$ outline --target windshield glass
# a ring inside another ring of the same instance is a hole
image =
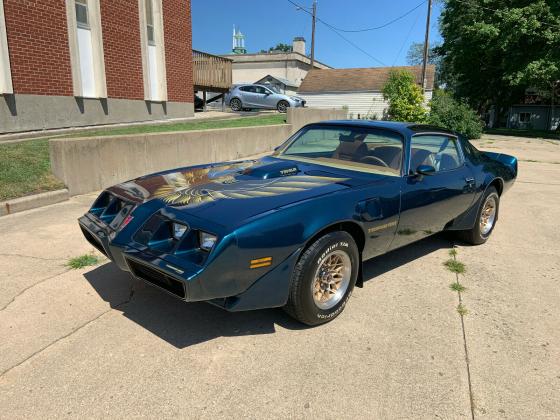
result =
[[[278,157],[284,157],[292,159],[369,172],[376,172],[390,175],[399,176],[402,164],[403,140],[402,136],[392,131],[376,128],[363,127],[318,125],[302,129],[285,149],[281,151]]]
[[[280,92],[276,87],[272,85],[266,84],[265,86],[269,89],[275,93],[279,94]]]

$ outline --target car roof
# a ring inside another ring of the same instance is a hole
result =
[[[439,127],[425,124],[391,121],[363,120],[329,120],[309,125],[320,124],[339,125],[372,128],[380,128],[395,131],[407,136],[422,133],[437,133],[448,134],[456,136],[458,133]]]

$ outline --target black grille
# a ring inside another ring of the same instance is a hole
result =
[[[183,282],[177,280],[163,272],[130,259],[126,259],[133,275],[147,282],[155,285],[165,290],[182,299],[185,299],[186,294]]]
[[[100,240],[93,235],[86,229],[82,226],[80,224],[80,227],[87,241],[103,254],[108,257],[107,253],[104,248]]]

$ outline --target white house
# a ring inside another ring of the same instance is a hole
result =
[[[388,104],[383,98],[382,90],[389,77],[390,70],[407,70],[414,74],[418,84],[421,84],[421,66],[406,66],[404,67],[353,68],[345,69],[322,69],[309,72],[298,89],[298,95],[307,101],[306,106],[320,108],[334,108],[347,107],[349,114],[352,118],[372,118],[381,119],[386,115]],[[425,98],[426,103],[431,100],[434,86],[435,67],[431,65],[427,67]]]

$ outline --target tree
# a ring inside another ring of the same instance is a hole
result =
[[[481,2],[458,0],[446,0],[440,19],[440,28],[444,41],[435,51],[442,56],[442,71],[443,79],[456,97],[465,99],[482,114],[491,106],[495,106],[497,110],[505,109],[522,98],[527,87],[535,87],[551,93],[555,81],[560,80],[560,2],[556,0],[485,0]]]
[[[430,103],[430,112],[428,118],[428,122],[433,125],[449,129],[463,134],[470,139],[480,138],[483,128],[483,124],[476,111],[471,108],[463,101],[456,101],[449,92],[442,90],[435,90],[433,99]]]
[[[419,66],[423,65],[424,43],[418,42],[413,42],[410,46],[407,55],[406,60],[408,65],[415,66]],[[439,45],[430,45],[428,52],[428,64],[432,64],[435,65],[435,84],[437,87],[440,83],[441,77],[441,56],[439,56],[436,49]]]
[[[292,52],[292,46],[287,44],[282,43],[278,43],[275,47],[270,47],[267,52],[267,50],[261,50],[261,53],[280,52]]]
[[[389,102],[388,115],[389,119],[396,121],[417,122],[424,122],[426,119],[426,110],[423,105],[424,97],[420,88],[415,82],[415,78],[413,74],[405,70],[391,70],[389,78],[383,89],[383,97]]]

